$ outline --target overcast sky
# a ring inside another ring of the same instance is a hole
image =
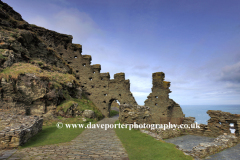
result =
[[[112,79],[115,73],[124,72],[126,79],[130,79],[131,87],[130,89],[139,105],[143,105],[147,97],[151,91],[152,83],[152,73],[161,71],[165,73],[165,80],[171,82],[171,90],[170,97],[181,105],[201,105],[240,104],[240,0],[131,0],[1,0],[7,3],[16,11],[21,14],[24,20],[31,24],[35,24],[61,33],[73,35],[73,43],[77,43],[83,46],[83,54],[87,54],[92,56],[92,64],[101,64],[102,68],[101,73],[105,72],[109,72]]]

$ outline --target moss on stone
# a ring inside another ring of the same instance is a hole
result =
[[[100,111],[94,104],[91,100],[87,99],[86,96],[83,96],[82,99],[78,99],[72,98],[69,99],[64,101],[63,103],[58,106],[57,105],[56,111],[58,111],[62,110],[66,113],[69,108],[74,104],[76,103],[78,104],[77,109],[78,111],[82,111],[82,112],[87,109],[92,110],[93,110],[98,120],[102,119],[103,117],[102,113]]]
[[[82,45],[78,44],[72,44],[74,50],[79,49],[83,48],[82,47]]]
[[[167,88],[166,89],[170,87],[170,82],[166,81],[163,81],[163,88]]]

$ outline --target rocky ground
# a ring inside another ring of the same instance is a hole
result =
[[[176,144],[179,149],[184,151],[185,152],[189,153],[192,151],[193,147],[197,146],[201,143],[204,144],[202,143],[208,144],[206,143],[211,143],[213,142],[215,138],[209,137],[200,136],[190,135],[186,135],[184,136],[178,137],[165,140],[165,142]],[[208,156],[202,159],[220,160],[236,160],[240,158],[240,154],[239,150],[240,148],[240,144],[238,144],[235,146],[224,150],[224,151]],[[195,158],[196,160],[200,160],[200,158]],[[201,149],[204,149],[202,150],[206,149],[202,147]]]

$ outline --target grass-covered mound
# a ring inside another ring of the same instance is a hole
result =
[[[68,100],[63,101],[63,103],[62,103],[58,106],[57,106],[56,110],[57,112],[61,110],[63,110],[65,112],[75,103],[77,103],[78,104],[77,109],[78,111],[82,112],[87,109],[89,110],[93,110],[95,114],[96,118],[96,120],[99,120],[103,118],[104,117],[100,111],[94,104],[94,103],[86,98],[84,94],[83,93],[82,99],[77,99],[69,97],[71,96],[67,97],[66,95],[67,99]]]
[[[122,143],[128,154],[130,160],[192,160],[194,159],[190,156],[185,155],[183,152],[177,149],[176,148],[174,144],[166,143],[163,141],[159,141],[148,135],[140,132],[139,130],[133,130],[135,129],[130,130],[128,129],[116,128],[115,131],[117,135],[120,139]],[[120,123],[116,120],[116,124]]]
[[[57,83],[60,88],[60,84],[67,84],[65,83],[74,81],[77,82],[76,77],[75,79],[74,75],[65,73],[60,73],[58,72],[58,68],[50,65],[48,65],[41,61],[34,61],[31,63],[22,63],[24,62],[15,63],[10,67],[5,68],[0,74],[0,79],[3,78],[5,78],[6,80],[10,79],[8,78],[17,79],[20,74],[30,73],[34,73],[36,76],[44,79],[48,79],[51,81],[52,81],[56,82],[56,86],[57,85]]]

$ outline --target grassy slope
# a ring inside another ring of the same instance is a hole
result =
[[[166,143],[163,141],[158,141],[152,137],[137,130],[120,129],[118,128],[116,129],[115,130],[118,137],[119,137],[127,152],[130,160],[190,160],[194,159],[190,156],[186,156],[181,150],[176,149],[174,144]],[[120,123],[116,120],[116,124]]]
[[[0,78],[4,78],[8,80],[10,77],[14,79],[17,79],[20,74],[29,73],[35,73],[36,76],[43,78],[47,78],[50,80],[57,82],[61,84],[64,84],[68,82],[77,81],[73,74],[65,74],[56,72],[49,72],[45,70],[43,70],[39,67],[30,63],[24,63],[18,62],[20,63],[14,63],[9,69],[9,67],[4,69],[0,74]],[[45,63],[44,65],[42,61],[38,63],[43,65],[41,66],[47,66]],[[57,68],[52,67],[52,69],[53,71],[57,71]]]

